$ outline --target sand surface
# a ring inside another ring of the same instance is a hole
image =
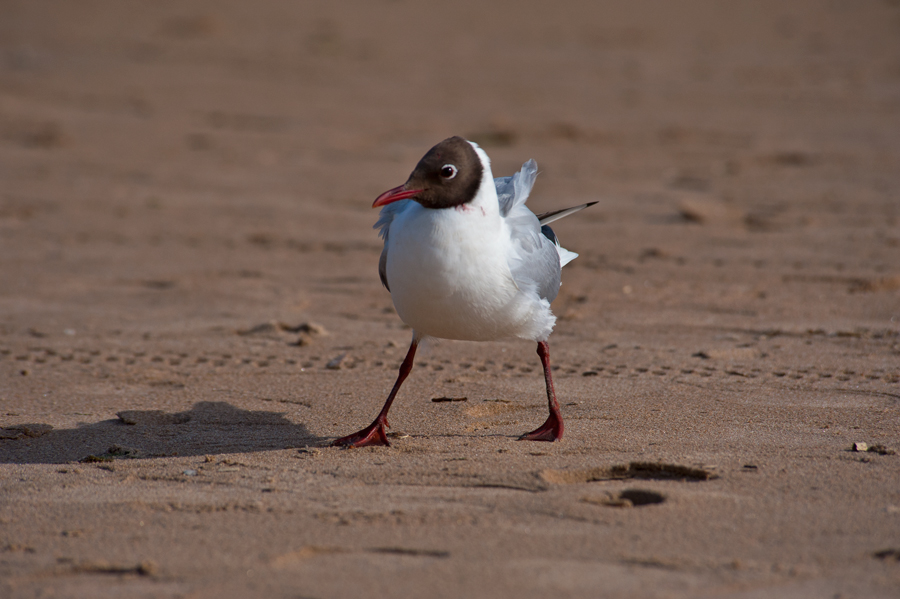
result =
[[[7,0],[0,13],[0,597],[643,597],[899,597],[900,579],[900,5],[897,1],[685,2],[160,2]],[[501,177],[533,157],[542,171],[529,204],[537,213],[597,199],[600,204],[555,226],[563,244],[581,256],[565,269],[551,351],[567,431],[559,444],[517,442],[547,414],[539,362],[531,343],[440,343],[423,353],[394,407],[392,447],[341,451],[328,443],[371,422],[391,386],[410,339],[376,273],[380,248],[370,204],[380,192],[402,183],[429,146],[455,133],[482,143]]]

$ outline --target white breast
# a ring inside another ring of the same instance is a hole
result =
[[[400,318],[420,334],[442,338],[479,341],[517,337],[535,340],[546,340],[555,322],[548,303],[540,299],[535,289],[520,289],[514,281],[509,264],[510,253],[513,249],[509,231],[500,214],[491,179],[490,189],[467,205],[439,210],[427,209],[414,202],[396,216],[390,227],[386,269],[394,304]]]

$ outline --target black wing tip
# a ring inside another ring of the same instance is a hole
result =
[[[568,208],[551,211],[539,214],[536,215],[539,221],[542,225],[550,223],[585,209],[600,202],[598,201],[594,201],[588,203]]]
[[[555,233],[549,225],[541,225],[541,233],[554,244],[559,245],[558,239]]]

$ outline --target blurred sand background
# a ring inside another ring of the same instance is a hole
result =
[[[0,7],[0,591],[3,597],[684,597],[900,597],[900,6],[897,1],[680,2],[177,2],[5,0]],[[393,447],[343,451],[326,445],[372,421],[387,394],[410,339],[377,275],[376,194],[402,183],[426,149],[455,133],[483,144],[499,177],[534,157],[542,170],[529,204],[536,213],[596,199],[600,204],[555,226],[564,245],[581,256],[565,269],[551,351],[567,431],[560,444],[516,442],[546,417],[542,376],[532,343],[442,343],[421,355],[392,412]]]

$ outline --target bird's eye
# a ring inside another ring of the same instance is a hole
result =
[[[457,167],[451,164],[446,164],[441,168],[440,173],[441,177],[445,179],[453,179],[457,175],[458,171]]]

